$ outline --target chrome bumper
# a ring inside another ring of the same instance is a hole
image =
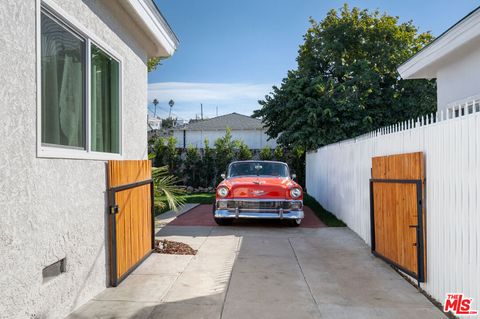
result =
[[[277,212],[263,212],[261,211],[257,212],[236,210],[234,211],[220,209],[216,209],[214,213],[214,218],[235,218],[264,219],[304,219],[304,212],[301,210],[289,211],[285,211],[281,210]]]

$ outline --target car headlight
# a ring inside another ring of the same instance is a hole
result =
[[[301,189],[297,188],[293,188],[290,190],[290,194],[292,198],[298,198],[300,197],[302,193]]]
[[[225,197],[227,196],[229,191],[227,187],[219,187],[217,190],[217,194],[221,197]]]

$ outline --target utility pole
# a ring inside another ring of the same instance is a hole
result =
[[[201,120],[203,120],[203,104],[201,104]]]

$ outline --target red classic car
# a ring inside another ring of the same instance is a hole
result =
[[[304,216],[303,207],[303,191],[300,185],[293,180],[295,176],[291,176],[287,164],[282,162],[249,160],[251,161],[235,161],[228,166],[227,175],[221,174],[224,179],[216,188],[216,201],[213,212],[215,221],[220,225],[226,225],[231,224],[233,220],[241,218],[258,219],[272,219],[287,220],[291,226],[299,226]]]

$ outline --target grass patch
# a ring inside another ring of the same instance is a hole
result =
[[[324,209],[318,201],[307,193],[304,193],[303,201],[305,205],[311,208],[319,219],[327,225],[327,226],[332,227],[345,227],[346,225],[343,221],[339,219],[334,215],[330,212]]]
[[[180,198],[184,200],[184,203],[189,203],[210,204],[214,204],[216,194],[206,193],[195,193],[193,194],[187,194],[179,196]],[[155,198],[155,216],[159,215],[170,210],[167,202],[165,197],[163,196]]]

